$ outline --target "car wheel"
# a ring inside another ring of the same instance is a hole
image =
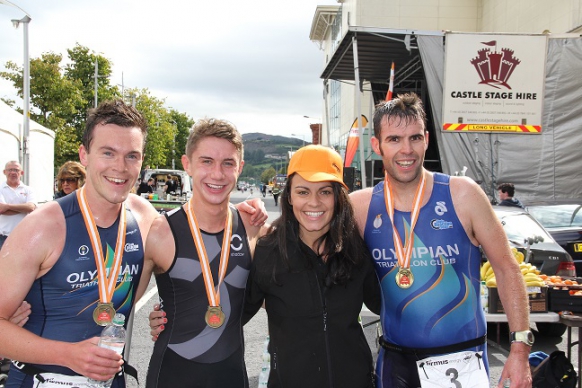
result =
[[[559,323],[537,322],[536,325],[538,333],[542,336],[549,337],[561,337],[565,332],[567,328],[566,325]]]

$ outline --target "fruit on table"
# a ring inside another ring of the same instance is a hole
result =
[[[519,264],[523,263],[524,259],[524,254],[516,249],[515,247],[512,247],[511,250],[515,258],[518,263]]]
[[[559,287],[576,286],[580,286],[580,285],[576,280],[568,279],[564,279],[560,276],[555,275],[551,276],[546,276],[548,275],[541,274],[540,276],[545,282],[548,286],[553,287]]]
[[[546,285],[537,267],[529,263],[520,262],[519,267],[523,277],[526,287],[542,287]],[[489,261],[487,261],[481,266],[480,272],[481,280],[486,282],[487,287],[497,287],[496,279]]]

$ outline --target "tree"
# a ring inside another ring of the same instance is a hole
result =
[[[172,123],[175,127],[175,139],[174,143],[175,155],[175,165],[176,169],[184,169],[181,161],[181,157],[185,152],[186,145],[189,134],[192,127],[194,125],[194,121],[185,114],[172,109],[170,112],[170,119]]]
[[[144,156],[144,164],[148,164],[153,168],[165,168],[170,167],[168,164],[168,154],[173,149],[174,127],[170,120],[170,114],[167,109],[163,107],[163,100],[158,99],[150,95],[150,92],[146,89],[139,90],[135,89],[131,91],[136,97],[136,108],[144,117],[148,124],[148,133],[146,146]]]
[[[112,63],[109,59],[90,50],[86,47],[76,43],[75,48],[67,50],[70,63],[65,66],[64,73],[66,78],[72,81],[77,82],[82,98],[78,104],[76,112],[67,118],[69,123],[77,129],[77,133],[80,139],[84,130],[86,116],[89,109],[94,107],[95,97],[95,61],[98,65],[97,67],[98,73],[97,79],[98,89],[98,102],[109,100],[122,97],[118,87],[110,85],[110,78],[112,74]]]
[[[77,106],[81,103],[82,99],[78,83],[63,76],[60,67],[62,55],[51,53],[43,53],[40,58],[31,58],[30,69],[30,118],[54,130],[58,130],[58,128],[50,126],[50,116],[53,115],[62,118],[66,121],[66,117],[76,112]],[[23,98],[23,69],[10,61],[5,64],[8,71],[0,72],[0,76],[12,82],[19,96]],[[53,119],[52,124],[59,123]]]
[[[112,73],[112,64],[110,60],[77,43],[74,48],[67,50],[70,61],[65,67],[61,65],[62,55],[50,52],[42,54],[40,58],[31,58],[30,71],[31,78],[30,87],[30,107],[31,119],[55,131],[55,170],[67,160],[78,160],[78,151],[85,126],[87,111],[94,106],[95,88],[95,61],[98,65],[98,102],[122,97],[118,87],[110,85],[110,77]],[[184,151],[190,129],[195,122],[185,114],[164,107],[164,101],[151,96],[148,89],[129,89],[128,94],[135,98],[131,100],[148,122],[148,139],[144,155],[144,163],[159,167],[171,168],[173,159],[177,169],[183,169],[180,158]],[[6,71],[0,72],[1,77],[11,82],[21,99],[23,95],[23,69],[10,61],[6,63]],[[15,101],[4,99],[11,106],[15,105]]]
[[[76,114],[78,108],[82,102],[82,96],[79,83],[63,76],[60,65],[63,56],[53,53],[43,53],[41,57],[31,59],[30,68],[30,118],[42,125],[56,132],[55,163],[56,168],[66,161],[78,159],[77,152],[71,150],[78,150],[80,139],[76,133],[70,131],[71,126],[68,120],[71,116]],[[6,63],[6,72],[0,72],[0,76],[12,82],[19,96],[23,97],[23,86],[22,79],[23,69],[10,61]],[[22,113],[23,109],[17,109]],[[59,131],[64,131],[63,135]]]
[[[272,178],[276,175],[276,172],[274,168],[272,167],[267,168],[269,169],[264,170],[262,174],[260,179],[263,184],[268,184]]]
[[[252,178],[256,177],[258,175],[256,167],[250,164],[247,164],[245,163],[243,170],[241,174],[241,177]]]

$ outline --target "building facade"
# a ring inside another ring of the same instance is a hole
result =
[[[394,93],[412,91],[422,95],[426,93],[427,87],[423,68],[414,38],[417,32],[441,34],[445,31],[547,34],[582,33],[582,0],[559,0],[552,2],[552,7],[542,0],[339,0],[337,5],[319,6],[314,15],[309,38],[318,44],[323,54],[324,103],[322,116],[321,143],[332,146],[344,155],[350,129],[359,112],[371,121],[374,104],[384,99],[388,86],[389,76],[363,76],[360,80],[351,74],[341,79],[340,63],[333,63],[342,49],[348,55],[353,55],[346,47],[351,43],[347,41],[360,30],[365,30],[370,36],[374,36],[374,28],[401,32],[388,38],[400,40],[400,44],[408,50],[409,55],[399,56],[400,63],[396,68]],[[363,155],[356,156],[352,165],[359,169],[364,162],[368,163],[375,158],[369,147],[371,123],[363,131]],[[388,50],[384,55],[371,43],[368,48],[360,47],[360,51],[368,49],[376,51],[376,60],[381,57],[387,73],[395,52]],[[428,164],[434,162],[434,170],[438,170],[438,150],[427,154]],[[364,62],[366,58],[359,58],[358,67],[373,66]],[[374,169],[373,162],[369,168]]]

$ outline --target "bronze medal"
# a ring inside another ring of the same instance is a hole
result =
[[[90,240],[97,270],[97,285],[99,293],[99,301],[93,313],[93,319],[97,325],[104,326],[111,322],[116,312],[112,301],[119,273],[121,266],[125,243],[126,227],[126,216],[125,203],[121,203],[117,236],[113,258],[113,262],[110,267],[110,272],[108,277],[105,257],[98,229],[85,195],[85,185],[76,192],[79,205]]]
[[[405,235],[405,244],[403,245],[395,222],[394,213],[395,209],[394,202],[395,202],[387,172],[385,172],[384,189],[384,196],[386,208],[392,224],[393,231],[392,235],[397,261],[399,267],[395,277],[395,281],[398,287],[403,289],[407,289],[411,287],[414,281],[414,277],[410,268],[410,264],[414,248],[414,229],[419,216],[420,211],[424,196],[424,191],[426,180],[423,172],[421,172],[420,180],[417,186],[412,206],[412,211],[410,214],[410,224],[408,232],[406,234],[406,221],[403,220]]]
[[[221,306],[209,306],[207,311],[205,315],[205,320],[208,326],[212,328],[218,328],[222,326],[225,320],[225,315],[222,310]]]
[[[414,281],[414,277],[410,269],[408,269],[400,267],[395,277],[396,284],[401,288],[406,289],[412,286],[412,285]]]
[[[94,310],[93,314],[93,318],[96,323],[101,326],[105,326],[111,322],[116,312],[114,308],[112,303],[98,303],[96,308]]]

